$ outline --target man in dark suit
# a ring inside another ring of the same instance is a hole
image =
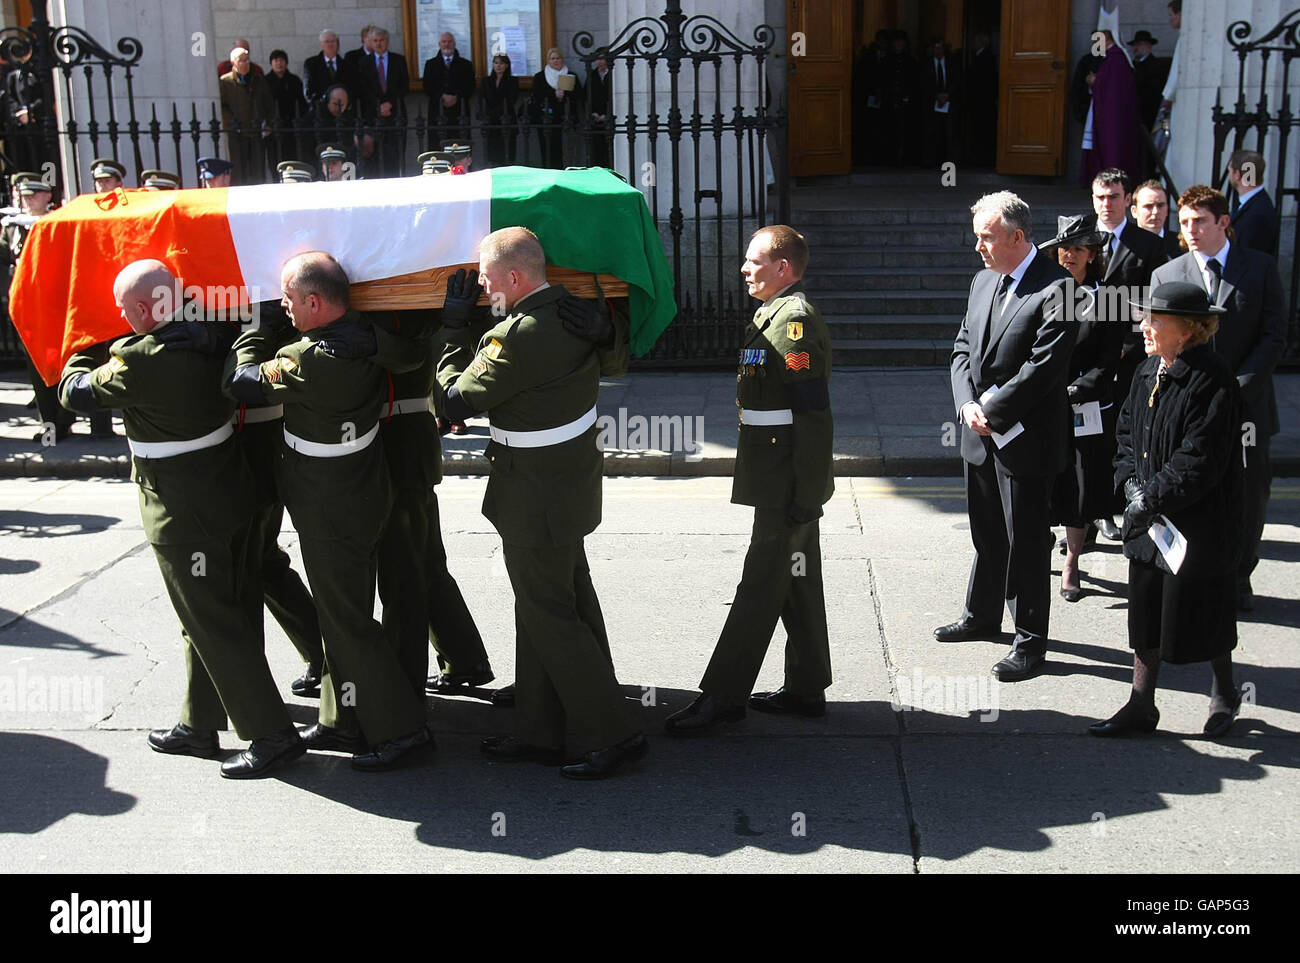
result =
[[[925,118],[925,134],[924,157],[927,166],[936,166],[945,161],[957,159],[957,104],[953,101],[960,88],[959,64],[956,59],[947,53],[943,39],[935,37],[917,69],[920,88],[919,108]]]
[[[1151,284],[1180,281],[1194,282],[1209,291],[1212,302],[1226,309],[1211,343],[1235,370],[1243,399],[1242,441],[1245,466],[1243,477],[1244,513],[1242,552],[1237,567],[1238,608],[1247,612],[1255,607],[1250,577],[1258,561],[1258,552],[1271,484],[1270,438],[1280,427],[1271,374],[1285,346],[1286,320],[1280,279],[1274,258],[1229,240],[1230,215],[1227,197],[1206,185],[1194,185],[1179,197],[1179,223],[1190,251],[1155,271]]]
[[[1139,30],[1128,44],[1132,49],[1132,63],[1138,90],[1139,113],[1143,126],[1149,131],[1153,126],[1161,105],[1163,89],[1168,76],[1170,64],[1169,60],[1153,56],[1153,46],[1159,42],[1149,31]]]
[[[445,31],[439,38],[439,54],[427,60],[423,68],[423,88],[428,99],[427,115],[430,123],[430,143],[440,143],[447,139],[468,142],[470,133],[468,129],[470,103],[476,81],[472,62],[461,56],[457,50],[454,35]]]
[[[396,176],[400,173],[405,147],[406,97],[410,88],[409,74],[404,56],[388,51],[389,32],[381,27],[375,27],[369,35],[373,53],[362,60],[360,74],[363,93],[363,114],[376,128],[376,148],[378,167],[383,176]]]
[[[1049,615],[1051,538],[1049,496],[1054,478],[1066,465],[1072,419],[1067,393],[1069,359],[1076,337],[1070,275],[1045,253],[1037,252],[1029,237],[1031,219],[1028,204],[1006,191],[983,196],[972,208],[976,247],[986,267],[972,281],[966,312],[954,344],[951,362],[953,400],[962,425],[961,451],[964,462],[970,529],[975,551],[962,618],[935,630],[935,638],[943,642],[990,638],[1000,631],[1002,604],[1006,600],[1016,626],[1011,652],[992,668],[1000,682],[1020,681],[1034,674],[1045,661]]]
[[[1228,173],[1236,195],[1231,208],[1231,225],[1236,235],[1236,240],[1243,246],[1272,256],[1276,255],[1280,224],[1278,213],[1267,191],[1262,185],[1266,162],[1259,152],[1238,149],[1230,155]]]
[[[1178,230],[1167,228],[1169,209],[1169,195],[1163,184],[1159,180],[1151,179],[1139,185],[1133,192],[1133,201],[1129,211],[1133,219],[1141,228],[1160,237],[1164,246],[1168,261],[1184,254],[1184,249],[1181,245]]]
[[[998,82],[998,64],[986,33],[979,33],[972,38],[975,50],[966,69],[964,88],[965,100],[965,115],[969,131],[970,161],[978,165],[994,164],[996,152]]]
[[[1103,295],[1105,305],[1114,305],[1110,317],[1129,317],[1128,300],[1137,298],[1151,282],[1152,272],[1167,260],[1167,253],[1160,238],[1129,220],[1127,214],[1132,202],[1131,181],[1127,173],[1116,167],[1098,171],[1092,183],[1092,199],[1097,229],[1109,234],[1103,253],[1103,276],[1099,293]],[[1125,398],[1137,367],[1145,358],[1141,332],[1130,319],[1116,376],[1116,398]],[[1112,538],[1115,533],[1103,524],[1103,533]]]
[[[613,78],[606,57],[602,55],[593,62],[588,72],[586,88],[588,99],[588,119],[591,132],[589,141],[588,162],[590,166],[610,167],[610,146],[608,130],[609,96]]]
[[[355,75],[359,76],[363,60],[371,56],[373,51],[371,40],[371,34],[377,27],[373,24],[368,24],[360,30],[360,46],[344,54],[344,63]]]
[[[340,83],[347,89],[350,97],[356,101],[359,92],[353,66],[339,55],[339,37],[333,30],[325,30],[320,33],[320,53],[306,59],[304,63],[304,76],[305,94],[309,107],[314,109],[324,98],[330,87]]]

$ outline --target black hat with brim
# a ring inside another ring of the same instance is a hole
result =
[[[1154,45],[1158,43],[1158,39],[1153,36],[1148,30],[1138,30],[1132,40],[1128,42],[1129,47],[1138,43],[1145,42],[1149,44]]]
[[[1148,300],[1130,299],[1129,304],[1148,313],[1203,317],[1225,314],[1227,309],[1210,303],[1207,291],[1199,285],[1188,282],[1178,281],[1162,283],[1151,290]]]
[[[1106,234],[1098,230],[1095,223],[1095,215],[1076,215],[1074,216],[1058,216],[1058,232],[1055,237],[1039,244],[1038,249],[1044,251],[1052,250],[1065,246],[1080,246],[1085,247],[1100,246],[1106,242]]]

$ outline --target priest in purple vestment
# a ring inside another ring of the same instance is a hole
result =
[[[1130,173],[1141,170],[1139,131],[1140,119],[1136,80],[1133,70],[1122,50],[1115,42],[1113,35],[1108,31],[1103,31],[1108,49],[1102,63],[1097,69],[1092,89],[1092,104],[1085,123],[1080,183],[1089,186],[1099,170],[1114,167]]]

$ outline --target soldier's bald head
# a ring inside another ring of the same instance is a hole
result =
[[[506,270],[516,271],[537,285],[546,280],[546,260],[544,251],[537,236],[525,227],[507,227],[491,233],[480,244],[480,257],[484,262],[497,265]]]
[[[350,281],[338,260],[327,252],[312,251],[296,255],[285,262],[281,274],[282,304],[296,327],[303,332],[331,322],[344,314],[349,306]]]
[[[176,277],[166,264],[156,259],[143,259],[131,263],[121,270],[114,281],[113,291],[116,302],[121,309],[124,318],[137,333],[146,333],[174,312]],[[161,303],[162,309],[156,310]]]

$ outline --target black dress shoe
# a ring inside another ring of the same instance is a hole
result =
[[[150,747],[156,751],[168,754],[190,755],[202,758],[210,758],[218,754],[220,750],[218,735],[215,730],[195,730],[184,724],[179,723],[171,729],[159,729],[150,731],[147,738]]]
[[[672,735],[698,735],[713,730],[722,724],[742,720],[747,713],[743,705],[721,705],[713,696],[703,692],[687,707],[669,716],[665,723],[665,730]]]
[[[367,748],[366,741],[360,732],[353,732],[337,729],[318,722],[299,731],[306,750],[317,751],[340,751],[355,755],[364,753]]]
[[[997,663],[992,670],[993,675],[1001,682],[1014,682],[1026,679],[1037,673],[1045,662],[1045,655],[1041,654],[1031,655],[1016,651],[1012,651],[1009,655]]]
[[[291,690],[294,695],[301,697],[319,697],[320,689],[322,678],[322,670],[319,666],[308,664],[302,675],[291,683]]]
[[[1079,601],[1083,595],[1081,588],[1067,588],[1063,586],[1059,591],[1061,596],[1066,602],[1075,603]]]
[[[1111,541],[1122,541],[1122,534],[1111,517],[1102,517],[1094,521],[1102,536]]]
[[[373,772],[392,770],[408,764],[424,751],[431,751],[434,747],[434,740],[427,727],[423,726],[413,732],[376,744],[366,753],[353,756],[351,764],[354,769]]]
[[[565,762],[564,752],[562,748],[543,747],[526,743],[511,734],[487,737],[480,744],[480,749],[486,756],[505,761],[535,761],[547,766],[559,766]]]
[[[495,674],[489,669],[477,672],[459,673],[440,673],[427,679],[425,685],[425,691],[427,695],[445,695],[460,694],[463,689],[469,687],[478,687],[489,683],[495,679]]]
[[[813,696],[801,696],[787,691],[784,686],[772,692],[752,694],[748,701],[749,707],[762,712],[776,714],[796,715],[809,718],[817,718],[825,715],[826,705],[824,694]]]
[[[1232,727],[1234,721],[1239,714],[1242,703],[1242,698],[1239,690],[1234,693],[1234,704],[1229,711],[1219,711],[1211,714],[1204,725],[1202,733],[1212,738],[1216,738],[1226,735]]]
[[[302,756],[308,749],[296,728],[290,726],[268,736],[254,739],[246,749],[221,764],[221,775],[226,778],[239,779],[262,778],[283,765]]]
[[[971,620],[962,619],[955,622],[936,628],[933,634],[938,641],[945,642],[952,642],[974,640],[990,640],[1001,632],[1001,625],[993,625],[983,626]]]
[[[610,747],[585,753],[580,763],[562,766],[560,771],[561,777],[578,780],[596,780],[610,777],[622,766],[643,758],[648,753],[648,742],[643,734],[639,733],[634,736]]]
[[[494,691],[489,699],[494,707],[513,708],[515,705],[515,686],[513,683]]]
[[[1090,735],[1105,738],[1117,738],[1142,733],[1149,733],[1156,730],[1161,713],[1154,706],[1147,708],[1140,708],[1128,702],[1123,708],[1108,720],[1092,724],[1087,728]]]

